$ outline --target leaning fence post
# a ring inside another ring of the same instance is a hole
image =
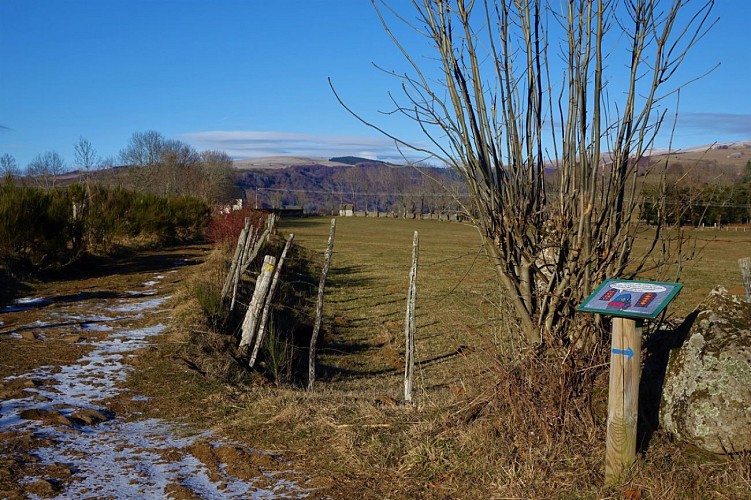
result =
[[[276,261],[275,257],[268,255],[265,256],[261,271],[256,281],[255,289],[249,306],[242,324],[242,333],[239,347],[243,349],[251,343],[256,332],[262,307],[269,288]]]
[[[275,231],[275,227],[277,220],[274,214],[270,214],[267,220],[265,229],[261,234],[254,242],[252,251],[246,254],[246,259],[242,262],[241,273],[242,275],[257,256],[262,248],[268,237]]]
[[[231,264],[231,266],[224,283],[222,290],[221,297],[223,302],[228,296],[234,280],[237,268],[240,264],[240,259],[243,253],[244,246],[247,242],[247,237],[250,226],[250,219],[246,217],[244,227],[240,233]]]
[[[288,251],[294,238],[294,234],[290,234],[277,264],[269,290],[266,297],[253,351],[249,363],[249,368],[253,367],[262,342],[263,340],[273,297],[278,281],[280,273]]]
[[[249,226],[248,232],[246,234],[239,260],[237,261],[236,270],[233,281],[232,290],[232,296],[230,306],[230,312],[232,312],[236,303],[237,293],[241,278],[243,273],[241,264],[249,250],[250,245],[252,244],[254,231],[253,226]]]
[[[747,257],[739,259],[740,270],[741,269],[742,278],[746,294],[746,300],[751,302],[751,257]]]
[[[414,370],[414,352],[415,318],[416,284],[419,249],[419,237],[416,230],[413,237],[412,262],[409,278],[409,286],[407,296],[407,303],[405,323],[405,368],[404,391],[405,402],[412,403],[413,374]]]
[[[308,390],[312,390],[315,380],[315,367],[317,340],[321,325],[322,319],[323,309],[324,289],[327,276],[329,270],[332,253],[335,234],[336,219],[331,219],[331,224],[329,237],[327,247],[324,258],[324,262],[318,292],[316,310],[316,317],[310,343],[309,356]]]

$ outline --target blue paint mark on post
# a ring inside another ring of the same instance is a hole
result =
[[[634,353],[631,347],[627,348],[629,349],[612,349],[612,353],[615,354],[619,354],[627,356],[630,360],[633,357]]]

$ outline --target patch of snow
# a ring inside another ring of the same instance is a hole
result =
[[[107,310],[113,312],[121,312],[125,313],[130,312],[137,312],[149,309],[154,309],[162,305],[166,300],[170,298],[169,296],[165,297],[161,297],[135,303],[127,299],[120,301],[122,305],[108,308]]]
[[[26,297],[17,299],[14,302],[15,305],[10,305],[3,307],[0,311],[5,313],[12,312],[18,312],[33,309],[47,305],[52,302],[49,298],[39,297],[36,298]]]
[[[14,303],[22,305],[30,305],[47,304],[51,302],[50,299],[42,297],[33,298],[29,297],[15,299]]]
[[[21,411],[34,409],[58,412],[66,417],[80,409],[101,409],[101,401],[122,394],[120,385],[134,368],[124,361],[136,351],[149,345],[151,339],[165,330],[163,323],[132,329],[127,324],[158,310],[169,297],[139,300],[143,293],[131,298],[119,300],[113,307],[108,301],[98,302],[98,309],[108,312],[123,313],[114,318],[109,314],[69,314],[65,317],[70,323],[63,325],[75,329],[111,331],[105,339],[92,342],[90,351],[72,364],[58,367],[42,366],[26,374],[5,379],[25,378],[44,381],[41,385],[25,389],[22,397],[0,401],[0,431],[30,430],[40,437],[48,438],[53,444],[34,450],[41,466],[59,463],[69,464],[73,472],[70,482],[56,498],[164,498],[171,494],[170,486],[183,485],[202,498],[264,498],[284,496],[306,497],[311,490],[288,479],[290,472],[283,477],[275,478],[276,473],[267,472],[255,479],[245,480],[233,476],[225,466],[210,469],[188,451],[188,447],[199,441],[208,442],[213,446],[225,445],[207,433],[189,436],[183,428],[155,419],[126,422],[117,418],[94,425],[55,426],[36,420],[20,419]],[[53,324],[38,320],[23,330]],[[134,394],[131,401],[149,401],[147,397]],[[26,304],[41,304],[37,299],[27,299]],[[29,477],[23,480],[27,485],[38,478]],[[48,317],[62,315],[52,312]]]
[[[92,431],[72,434],[67,432],[54,431],[48,437],[55,441],[55,445],[36,451],[43,465],[57,463],[74,463],[76,470],[74,480],[58,498],[160,498],[167,497],[169,485],[179,484],[189,487],[192,491],[203,498],[258,498],[271,496],[282,488],[288,493],[294,492],[296,496],[307,496],[305,491],[289,481],[279,481],[272,490],[259,489],[251,482],[234,477],[223,469],[219,469],[219,478],[213,479],[217,471],[211,471],[199,460],[184,449],[201,439],[206,439],[210,434],[177,438],[176,428],[156,419],[148,419],[135,422],[110,421],[99,425]]]
[[[152,280],[144,282],[143,281],[143,285],[147,287],[151,287],[156,285],[160,282],[157,281]]]

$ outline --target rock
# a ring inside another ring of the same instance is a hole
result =
[[[73,427],[73,422],[58,412],[53,410],[31,409],[26,409],[19,414],[20,418],[27,420],[36,420],[44,422],[45,424],[62,425],[68,427]]]
[[[711,291],[709,296],[697,309],[694,321],[682,346],[671,351],[664,382],[660,410],[660,419],[662,427],[681,440],[713,453],[721,454],[751,451],[751,304],[731,294],[723,288],[719,287]]]
[[[38,337],[36,333],[30,330],[25,330],[20,332],[20,336],[25,340],[38,340]]]
[[[80,425],[94,425],[109,420],[107,416],[100,412],[96,410],[92,409],[80,409],[68,416],[68,418],[74,422]]]
[[[59,489],[56,483],[51,480],[45,479],[39,479],[35,481],[30,483],[26,487],[27,492],[39,497],[46,498],[51,497],[58,493]]]

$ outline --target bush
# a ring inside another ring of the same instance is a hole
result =
[[[209,218],[210,211],[207,205],[198,199],[189,197],[163,197],[151,194],[144,194],[117,188],[108,189],[102,187],[73,184],[66,187],[49,190],[33,187],[16,185],[8,178],[0,186],[0,261],[8,263],[10,267],[27,266],[42,268],[57,267],[76,260],[84,251],[109,253],[118,246],[134,239],[147,240],[161,245],[192,240],[199,238]]]
[[[74,259],[79,254],[81,242],[77,237],[80,224],[73,216],[73,198],[68,191],[48,191],[34,187],[18,187],[7,179],[0,188],[0,260],[13,265],[54,266],[66,263]]]
[[[244,208],[244,209],[227,213],[218,213],[213,216],[205,231],[205,235],[207,239],[216,245],[222,248],[233,248],[237,243],[238,237],[244,226],[244,221],[246,217],[250,218],[252,226],[258,230],[264,226],[267,216],[266,212]]]

